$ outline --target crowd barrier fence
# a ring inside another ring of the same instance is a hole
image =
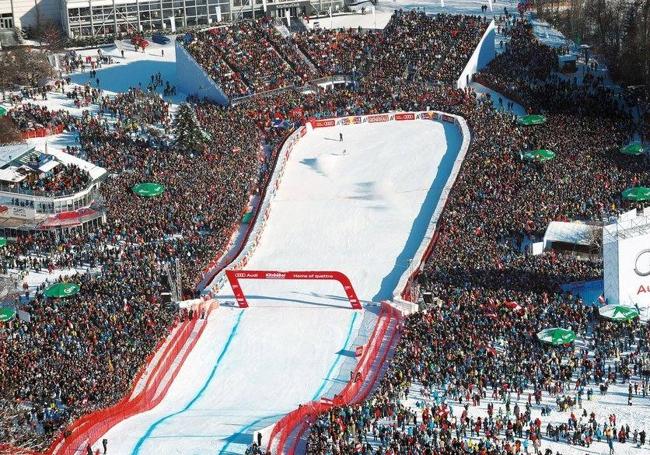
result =
[[[130,391],[116,404],[108,408],[99,410],[78,419],[51,446],[48,452],[53,455],[72,455],[78,453],[83,453],[87,444],[93,445],[113,427],[131,416],[152,409],[163,399],[181,368],[185,360],[198,340],[206,325],[207,318],[216,305],[214,301],[207,301],[203,310],[204,319],[200,319],[201,312],[197,311],[192,319],[182,322],[167,344],[159,344],[158,349],[148,357],[149,362],[160,348],[164,349],[157,363],[151,370],[146,380],[146,384],[139,394],[132,396],[134,390],[146,369],[145,367],[138,373]],[[203,321],[200,327],[195,331],[198,321]],[[190,338],[194,332],[194,337]]]
[[[21,138],[24,140],[34,138],[40,138],[52,135],[61,134],[64,130],[64,125],[59,125],[49,128],[43,127],[31,130],[21,132]]]
[[[328,411],[334,407],[358,403],[366,399],[372,388],[379,377],[382,365],[388,355],[390,346],[397,338],[399,331],[398,326],[401,320],[401,313],[387,302],[382,302],[377,322],[360,358],[352,373],[352,377],[341,392],[330,400],[325,398],[305,404],[285,416],[276,423],[268,438],[267,449],[273,453],[281,454],[285,452],[285,447],[291,435],[296,434],[287,453],[293,454],[300,439],[309,425],[321,414]],[[392,324],[394,326],[389,338],[389,342],[384,345],[383,341]],[[383,345],[386,347],[381,359],[377,362],[379,353]]]

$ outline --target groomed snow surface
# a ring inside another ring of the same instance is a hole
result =
[[[229,285],[218,294],[223,306],[211,314],[207,327],[161,404],[149,412],[134,417],[118,425],[106,435],[112,454],[182,454],[243,453],[256,430],[271,424],[303,403],[338,392],[349,377],[349,370],[341,371],[341,365],[354,355],[354,347],[367,339],[376,319],[377,307],[369,302],[389,298],[422,239],[459,150],[462,137],[454,125],[420,120],[319,129],[309,133],[296,145],[290,157],[259,244],[247,268],[273,270],[338,270],[348,275],[364,305],[364,310],[352,311],[338,282],[276,281],[241,281],[251,307],[245,310],[234,307]]]

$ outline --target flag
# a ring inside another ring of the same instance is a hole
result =
[[[266,12],[267,10],[267,0],[263,0],[263,11]]]
[[[285,11],[285,15],[287,22],[287,26],[290,27],[290,21],[291,23],[290,14],[290,10],[288,7]]]
[[[222,21],[222,17],[221,6],[216,6],[217,23]]]

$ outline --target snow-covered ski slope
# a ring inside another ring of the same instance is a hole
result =
[[[338,282],[278,281],[240,281],[251,307],[242,310],[227,303],[235,301],[227,284],[217,295],[223,307],[212,313],[205,331],[187,360],[164,400],[155,409],[122,422],[107,434],[112,454],[194,454],[243,453],[256,430],[269,425],[302,403],[338,392],[349,377],[349,371],[341,371],[341,365],[354,356],[354,347],[373,327],[376,310],[368,302],[389,298],[419,246],[459,152],[462,136],[454,124],[425,120],[313,129],[296,144],[289,158],[262,235],[246,268],[280,270],[336,270],[347,273],[366,309],[359,311],[352,310]]]

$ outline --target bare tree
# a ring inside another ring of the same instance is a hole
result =
[[[20,133],[16,127],[10,119],[6,117],[0,117],[0,144],[6,144],[19,142],[22,141]]]
[[[53,22],[49,21],[38,25],[34,32],[36,37],[44,47],[51,51],[59,51],[63,49],[65,45],[65,38],[61,26]]]
[[[10,60],[15,66],[16,72],[13,83],[19,85],[36,86],[41,79],[48,78],[55,76],[55,72],[44,53],[38,51],[22,48],[18,48],[10,53]]]

